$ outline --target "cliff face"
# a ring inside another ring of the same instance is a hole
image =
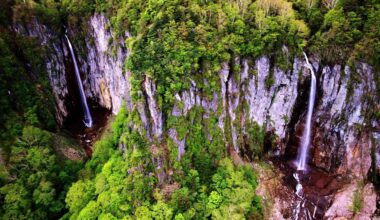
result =
[[[370,128],[375,132],[379,122],[369,120],[368,116],[372,104],[378,100],[376,96],[376,90],[374,82],[374,74],[370,66],[361,62],[352,71],[348,66],[344,67],[337,65],[333,67],[323,67],[319,82],[322,89],[321,100],[316,110],[314,136],[313,140],[314,150],[313,162],[318,166],[330,171],[336,171],[339,173],[350,173],[356,178],[365,177],[371,165],[371,148],[374,147],[371,140],[376,137]],[[356,82],[352,82],[355,77],[360,80]]]
[[[245,126],[248,121],[256,123],[260,126],[264,126],[268,132],[271,131],[277,138],[278,145],[273,150],[278,153],[285,151],[286,141],[286,132],[289,122],[288,118],[291,117],[298,92],[299,80],[299,73],[302,69],[302,62],[296,58],[294,62],[293,70],[283,71],[275,67],[273,68],[273,72],[270,72],[270,63],[268,57],[262,57],[249,62],[245,59],[235,59],[235,65],[241,65],[241,72],[235,72],[231,71],[229,66],[225,62],[219,72],[220,82],[220,93],[214,92],[211,98],[201,93],[194,82],[191,88],[176,95],[176,104],[173,110],[173,116],[186,115],[188,111],[196,105],[205,109],[205,118],[211,112],[219,112],[218,119],[218,125],[224,132],[231,131],[231,143],[235,151],[239,152],[239,150],[244,144],[239,137],[247,133],[246,126]],[[273,82],[269,87],[267,82],[268,78],[272,78]],[[182,111],[178,111],[178,105],[183,105]]]
[[[78,48],[76,42],[73,42],[75,52],[78,60],[85,92],[87,97],[116,114],[124,101],[127,107],[131,108],[131,101],[129,93],[130,89],[130,73],[123,70],[124,61],[129,52],[125,49],[123,39],[117,42],[110,43],[113,39],[112,33],[108,28],[108,21],[103,15],[95,14],[87,23],[88,28],[87,32],[85,48]],[[69,96],[67,77],[69,69],[66,63],[70,58],[68,51],[66,42],[59,32],[41,23],[37,19],[33,19],[32,22],[18,23],[14,24],[14,29],[17,33],[37,39],[46,50],[45,63],[49,78],[56,102],[56,118],[60,125],[69,114],[69,106],[68,102]],[[77,31],[68,27],[69,37]],[[127,32],[125,37],[129,37]],[[79,50],[84,53],[78,53]],[[85,56],[80,55],[85,54]]]
[[[243,144],[238,137],[247,132],[244,127],[247,121],[254,122],[271,132],[275,137],[272,153],[282,155],[289,148],[297,148],[297,140],[293,141],[293,146],[289,146],[294,138],[290,132],[302,130],[304,114],[306,110],[309,77],[309,73],[303,60],[295,58],[291,69],[285,71],[274,66],[266,56],[252,60],[236,58],[232,63],[241,67],[240,72],[232,71],[228,63],[224,63],[219,73],[220,83],[220,90],[210,95],[203,94],[198,85],[192,80],[190,89],[175,94],[175,103],[171,114],[176,117],[186,115],[195,105],[205,109],[204,118],[211,112],[218,112],[219,126],[223,131],[231,132],[231,144],[238,153]],[[331,66],[321,66],[316,59],[312,60],[318,79],[318,88],[317,101],[313,118],[312,162],[317,166],[331,172],[346,174],[350,173],[356,177],[365,176],[371,164],[371,147],[378,142],[378,135],[372,133],[378,125],[378,121],[368,121],[369,106],[376,101],[376,88],[374,82],[374,73],[371,67],[364,63],[359,63],[353,68],[339,65]],[[107,18],[101,14],[95,14],[88,20],[88,30],[85,48],[76,48],[85,53],[84,58],[77,52],[83,82],[87,97],[97,102],[102,106],[111,110],[115,115],[124,101],[128,109],[132,109],[130,73],[122,68],[129,52],[122,39],[116,39],[112,35]],[[68,92],[66,78],[65,59],[69,59],[65,43],[55,31],[33,19],[32,23],[15,24],[14,29],[19,33],[37,38],[48,50],[45,62],[57,105],[57,119],[60,123],[68,114],[66,103]],[[140,114],[145,128],[149,137],[160,137],[164,131],[163,116],[155,96],[156,84],[147,76],[141,86],[145,99],[140,103],[135,103]],[[75,34],[75,29],[69,27],[69,33]],[[170,136],[174,138],[176,132],[172,129]],[[186,140],[174,140],[178,144]],[[125,40],[130,35],[125,32]],[[206,80],[202,86],[208,86]],[[227,116],[229,124],[225,124]],[[185,150],[181,147],[181,153]]]
[[[246,133],[245,125],[247,121],[255,122],[273,134],[276,140],[272,150],[274,154],[284,154],[287,148],[298,148],[298,141],[294,142],[296,146],[290,146],[290,140],[295,138],[291,135],[292,127],[291,119],[296,117],[295,131],[302,129],[304,116],[306,111],[309,80],[309,73],[303,60],[295,58],[292,70],[284,71],[276,67],[271,70],[269,59],[265,56],[252,61],[250,66],[247,60],[234,60],[237,64],[242,66],[241,72],[237,73],[230,71],[228,65],[224,64],[222,69],[219,73],[221,86],[219,94],[215,93],[211,98],[207,98],[194,83],[189,90],[176,95],[176,103],[184,107],[181,112],[176,105],[172,111],[175,116],[185,115],[193,106],[199,106],[205,109],[205,118],[210,111],[219,112],[219,127],[226,132],[226,126],[230,128],[232,139],[231,143],[237,152],[243,147],[245,143],[239,142],[238,136]],[[371,139],[376,136],[370,129],[378,126],[376,121],[370,121],[367,117],[370,104],[376,100],[376,91],[373,79],[373,70],[367,65],[362,63],[356,66],[354,74],[348,66],[342,67],[338,65],[332,67],[326,66],[318,68],[319,64],[315,61],[314,66],[318,73],[318,101],[315,108],[311,159],[313,164],[329,172],[336,172],[340,174],[350,174],[357,178],[362,178],[366,176],[371,165],[371,156],[370,152],[373,145]],[[351,74],[364,79],[357,82],[352,82]],[[304,107],[299,116],[295,111],[295,107],[300,108]],[[272,85],[267,84],[268,77],[272,77]],[[226,117],[229,117],[229,124],[224,123]],[[222,103],[219,107],[217,103]],[[241,129],[241,133],[236,132]]]
[[[45,63],[46,68],[55,99],[56,103],[56,118],[59,124],[63,123],[64,118],[68,116],[68,112],[67,105],[65,102],[65,100],[68,95],[68,88],[65,73],[66,73],[65,60],[65,56],[67,56],[66,47],[56,31],[45,25],[40,23],[37,19],[33,19],[31,22],[17,23],[13,26],[14,31],[22,35],[31,37],[37,39],[40,43],[42,47],[46,50]]]
[[[219,128],[225,133],[227,146],[239,153],[245,147],[248,135],[247,123],[255,123],[264,128],[271,141],[271,147],[268,151],[273,155],[287,155],[294,158],[299,142],[297,135],[302,131],[306,108],[310,74],[303,59],[295,58],[291,69],[285,71],[275,66],[268,57],[264,56],[256,59],[236,58],[229,64],[223,63],[219,72],[219,89],[210,94],[201,89],[209,85],[209,81],[197,82],[192,79],[190,88],[174,95],[175,99],[170,117],[186,116],[195,106],[204,109],[202,117],[206,119],[216,114]],[[353,68],[339,65],[331,66],[324,66],[311,56],[312,63],[317,74],[317,102],[315,106],[311,156],[310,160],[314,165],[331,173],[341,174],[353,178],[365,179],[371,166],[371,149],[375,148],[375,155],[379,156],[379,134],[375,132],[379,126],[378,121],[370,120],[370,107],[379,102],[374,81],[374,72],[371,67],[364,63],[359,63]],[[85,48],[75,48],[85,53],[77,54],[83,79],[86,96],[116,114],[124,101],[128,110],[137,109],[143,126],[135,128],[152,140],[160,140],[166,132],[178,148],[178,161],[186,151],[186,138],[179,136],[176,128],[165,128],[166,121],[156,96],[156,83],[146,75],[141,85],[142,100],[133,103],[131,99],[131,74],[122,67],[129,53],[123,42],[130,34],[125,33],[124,39],[115,39],[109,27],[109,21],[102,14],[94,14],[89,20]],[[34,19],[30,24],[15,24],[15,30],[22,34],[37,38],[50,52],[45,61],[57,105],[57,120],[62,123],[68,112],[65,99],[68,95],[66,77],[65,59],[69,59],[65,44],[55,32]],[[231,65],[240,66],[240,71],[233,71]],[[78,31],[71,27],[68,32],[73,35]],[[379,167],[379,157],[374,163]]]
[[[103,15],[95,14],[88,22],[89,31],[86,40],[86,48],[83,48],[87,57],[81,57],[81,71],[87,74],[88,78],[85,82],[85,87],[87,95],[90,98],[97,101],[100,105],[111,110],[116,115],[121,107],[123,101],[125,102],[126,106],[131,107],[130,88],[130,73],[123,70],[124,62],[125,59],[128,55],[128,51],[125,47],[123,39],[116,39],[112,36],[112,32],[108,29],[109,25],[108,20]],[[128,38],[129,34],[125,32],[125,38]],[[76,30],[71,30],[74,35]]]

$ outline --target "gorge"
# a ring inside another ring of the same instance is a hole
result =
[[[161,2],[120,1],[119,9],[112,7],[110,1],[91,3],[83,1],[81,7],[75,8],[75,1],[66,0],[55,8],[42,3],[10,3],[13,18],[1,26],[0,45],[17,35],[15,58],[25,63],[26,80],[36,80],[36,94],[44,94],[42,100],[49,100],[56,125],[47,129],[46,122],[34,123],[29,109],[21,111],[25,127],[31,126],[47,131],[53,138],[52,149],[70,146],[68,141],[62,146],[61,136],[83,147],[88,161],[69,166],[75,171],[50,171],[55,175],[37,181],[39,173],[26,180],[31,182],[33,190],[29,194],[14,182],[14,174],[3,180],[0,190],[1,215],[9,218],[50,219],[199,219],[203,218],[222,219],[376,219],[379,214],[380,143],[379,98],[379,68],[369,59],[327,61],[320,50],[315,50],[317,31],[310,31],[314,38],[303,37],[301,18],[305,9],[293,1],[279,1],[286,6],[292,2],[286,17],[276,4],[270,6],[273,14],[265,16],[262,1],[245,1],[229,3]],[[38,141],[36,131],[29,136],[25,128],[9,146],[10,150],[2,150],[1,164],[10,163],[9,168],[39,155],[32,152],[17,154],[19,148],[38,149],[48,143]],[[291,41],[277,42],[278,38],[265,32],[276,28],[289,30],[299,45]],[[18,47],[28,43],[40,49],[41,60],[34,61]],[[29,205],[13,205],[23,197],[39,198],[41,194],[63,202],[52,206],[54,199],[37,200]],[[31,210],[39,206],[58,211],[45,214],[41,211],[20,217],[23,210]],[[325,16],[321,30],[327,29],[330,10],[337,14],[342,6],[337,5],[337,9],[321,9]],[[268,40],[279,43],[259,52],[251,48],[260,48],[258,41]],[[12,88],[7,77],[6,90],[10,100],[20,87]],[[33,160],[24,167],[34,171],[43,166]],[[286,18],[280,26],[270,27],[277,17]],[[224,35],[218,32],[225,26],[229,38],[213,39]],[[19,198],[13,199],[10,194],[15,186],[18,192]],[[71,153],[78,156],[82,150],[71,147]],[[306,20],[311,29],[316,25],[308,16]],[[253,21],[256,32],[245,30]],[[40,5],[49,9],[45,14],[35,5]],[[296,33],[292,33],[293,23],[297,23]],[[93,3],[95,9],[84,10]],[[233,38],[247,33],[249,37]],[[47,83],[39,83],[45,75]],[[22,161],[19,155],[29,155]],[[69,184],[62,187],[56,181]],[[51,22],[51,16],[60,18]],[[310,10],[322,7],[313,5]],[[175,26],[179,32],[172,33]],[[8,70],[0,66],[0,71]],[[50,178],[52,183],[44,183]],[[334,47],[333,51],[342,54]]]

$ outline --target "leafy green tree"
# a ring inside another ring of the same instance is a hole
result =
[[[0,199],[4,200],[4,204],[1,208],[1,218],[21,219],[35,219],[58,218],[65,209],[64,198],[66,188],[65,184],[69,184],[75,178],[75,174],[78,168],[65,170],[64,167],[60,167],[59,162],[52,150],[53,141],[52,140],[52,134],[46,131],[33,127],[28,126],[24,128],[21,136],[15,146],[12,146],[8,163],[7,163],[10,176],[5,180],[6,184],[2,185],[0,189]]]
[[[67,195],[65,201],[68,207],[70,212],[75,213],[79,213],[81,209],[83,209],[86,205],[94,196],[94,192],[95,190],[92,182],[88,181],[84,181],[80,180],[72,185],[67,193]]]

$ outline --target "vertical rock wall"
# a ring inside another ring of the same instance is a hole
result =
[[[52,88],[55,99],[56,105],[56,118],[59,124],[63,123],[64,118],[68,116],[68,110],[66,105],[65,100],[68,94],[68,88],[65,74],[66,70],[65,65],[65,51],[66,47],[65,45],[58,35],[56,31],[45,25],[41,23],[34,17],[31,22],[16,23],[12,26],[15,32],[21,35],[29,37],[34,38],[39,41],[41,45],[47,52],[43,55],[45,63],[46,70],[48,74],[49,81]]]
[[[246,132],[244,127],[248,121],[262,126],[276,136],[277,144],[273,150],[280,154],[284,153],[287,146],[288,138],[292,136],[290,126],[290,119],[295,118],[298,125],[302,125],[303,114],[306,109],[298,109],[296,114],[294,110],[296,102],[306,105],[301,99],[300,90],[308,91],[309,72],[301,59],[295,58],[291,69],[284,71],[272,64],[267,56],[254,59],[236,58],[229,63],[223,63],[219,72],[219,91],[213,91],[211,96],[205,94],[195,81],[190,79],[190,88],[173,95],[176,100],[171,113],[175,117],[185,116],[195,105],[204,108],[204,118],[209,117],[210,113],[217,114],[219,128],[226,133],[228,144],[238,152],[244,145],[239,137]],[[318,79],[318,99],[313,117],[314,124],[311,160],[315,165],[328,171],[365,177],[371,164],[372,131],[379,126],[377,121],[368,121],[368,114],[371,104],[378,102],[373,71],[367,64],[360,63],[354,68],[338,66],[323,66],[315,59],[313,63],[316,70]],[[155,82],[146,76],[141,85],[141,96],[144,100],[133,104],[130,95],[131,88],[130,73],[122,68],[129,53],[123,41],[130,36],[127,32],[121,39],[113,36],[108,20],[103,14],[95,14],[89,18],[85,48],[76,48],[76,51],[85,51],[77,54],[84,80],[84,85],[87,96],[116,114],[124,101],[128,109],[138,109],[143,126],[138,130],[145,133],[150,140],[157,139],[159,140],[167,131],[179,148],[178,160],[186,151],[186,140],[179,140],[176,131],[171,128],[165,128],[165,117],[158,103]],[[26,24],[15,24],[14,29],[19,33],[36,38],[49,50],[44,60],[56,101],[57,119],[60,123],[69,114],[65,103],[68,93],[67,89],[65,61],[67,54],[64,44],[56,32],[35,20]],[[234,72],[230,65],[240,65],[240,72]],[[72,27],[70,33],[75,34],[76,29]],[[203,84],[208,85],[206,78]]]
[[[94,14],[90,19],[88,23],[89,31],[86,41],[86,57],[82,59],[81,66],[81,71],[87,75],[88,77],[85,85],[87,96],[97,101],[102,106],[111,110],[116,115],[124,101],[129,110],[131,108],[130,87],[130,72],[124,70],[124,61],[128,55],[128,51],[124,44],[124,40],[130,36],[127,32],[123,38],[115,38],[109,28],[110,24],[103,14]]]
[[[360,63],[354,68],[344,67],[337,65],[330,67],[323,67],[319,82],[322,92],[314,117],[315,123],[313,141],[314,151],[313,160],[314,164],[331,172],[336,171],[343,174],[349,173],[357,178],[362,178],[366,176],[371,165],[371,139],[377,122],[371,121],[368,117],[371,107],[370,103],[376,101],[376,90],[374,82],[372,69],[366,64]]]

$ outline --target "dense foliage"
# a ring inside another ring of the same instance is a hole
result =
[[[217,219],[241,219],[245,217],[251,219],[259,219],[263,218],[260,198],[254,194],[258,182],[250,166],[235,166],[230,159],[225,157],[223,151],[218,157],[223,159],[211,160],[213,150],[202,135],[200,124],[191,125],[188,132],[189,140],[187,157],[178,162],[176,155],[173,159],[170,155],[174,148],[166,149],[166,144],[150,147],[142,136],[128,127],[130,121],[137,123],[139,119],[134,115],[122,110],[117,117],[113,125],[113,132],[96,144],[92,159],[86,164],[86,168],[82,172],[84,178],[73,184],[67,194],[66,203],[70,211],[65,217],[72,219],[153,219],[197,219],[209,217]],[[225,148],[223,142],[218,142],[222,145],[213,147],[219,149]],[[123,149],[123,153],[116,149],[118,143]]]
[[[11,143],[17,135],[21,134],[23,125],[25,124],[44,127],[51,130],[55,128],[55,123],[53,113],[53,102],[46,72],[43,74],[43,62],[40,57],[34,55],[41,53],[37,42],[32,39],[16,37],[3,26],[0,25],[0,82],[0,113],[0,140],[3,150],[8,151]],[[44,106],[52,106],[47,108]],[[22,50],[19,48],[26,48]]]
[[[282,67],[286,68],[287,60],[300,53],[302,49],[307,49],[327,64],[337,63],[354,65],[355,61],[365,61],[379,69],[380,43],[379,19],[380,4],[378,0],[357,1],[353,0],[273,0],[207,1],[185,0],[161,1],[122,0],[118,1],[63,0],[64,10],[69,14],[91,13],[94,11],[107,13],[111,18],[111,25],[118,36],[123,36],[127,29],[133,37],[127,39],[128,48],[133,51],[127,62],[127,67],[133,72],[135,90],[139,90],[139,86],[143,76],[148,75],[157,81],[158,86],[159,98],[164,109],[173,102],[173,94],[190,86],[190,78],[206,78],[213,82],[222,62],[230,62],[235,56],[248,57],[255,57],[265,54],[270,56]],[[140,93],[136,92],[134,97],[139,99]],[[217,89],[212,83],[209,89]],[[201,69],[202,75],[198,74]]]
[[[282,0],[275,1],[271,4],[263,0],[254,2],[248,1],[137,1],[122,1],[113,13],[112,24],[120,34],[127,28],[133,36],[127,40],[128,46],[133,51],[127,62],[127,66],[134,74],[135,80],[139,81],[146,74],[154,78],[158,85],[159,98],[165,110],[166,104],[172,103],[174,98],[172,94],[189,87],[190,83],[189,77],[197,79],[197,74],[202,69],[202,74],[198,76],[202,81],[206,78],[213,82],[217,81],[217,73],[222,62],[228,62],[236,56],[248,56],[255,57],[265,54],[276,55],[279,48],[286,44],[293,51],[298,51],[305,46],[305,40],[309,33],[307,25],[301,20],[297,19],[296,14],[289,2]],[[210,90],[218,89],[216,84],[211,84]]]
[[[64,201],[69,184],[76,179],[75,174],[81,167],[81,163],[72,162],[68,160],[63,164],[59,161],[53,151],[52,152],[55,137],[50,133],[34,127],[25,127],[22,132],[22,136],[18,138],[17,142],[12,146],[8,163],[8,170],[2,173],[3,184],[0,189],[0,198],[1,204],[0,215],[2,219],[52,219],[60,217],[65,210],[65,205]]]
[[[54,103],[44,61],[45,50],[36,39],[18,35],[9,26],[15,17],[22,17],[21,13],[13,16],[13,13],[27,12],[12,1],[2,1],[0,7],[0,132],[0,219],[57,219],[66,212],[65,201],[66,192],[72,181],[76,180],[76,173],[81,167],[81,163],[63,159],[55,150],[66,146],[66,138],[50,133],[56,131],[56,123],[54,117]]]
[[[80,163],[68,161],[63,163],[55,154],[54,147],[60,147],[55,140],[59,138],[46,130],[55,131],[54,106],[46,73],[43,66],[42,58],[35,54],[42,54],[40,46],[32,38],[16,37],[4,26],[0,25],[0,114],[0,219],[52,219],[57,218],[65,212],[65,205],[64,201],[67,188],[75,178],[76,171],[80,169]]]

